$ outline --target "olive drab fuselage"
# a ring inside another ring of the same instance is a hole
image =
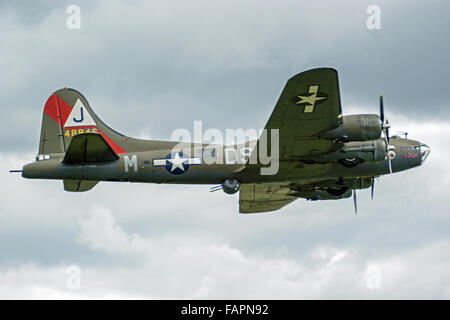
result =
[[[383,100],[380,96],[380,114],[342,115],[337,71],[329,68],[319,68],[302,72],[289,79],[259,139],[242,144],[232,145],[197,144],[136,139],[122,135],[104,124],[94,112],[84,96],[74,89],[64,88],[57,91],[49,97],[44,107],[39,149],[36,161],[23,166],[22,177],[36,179],[55,179],[64,180],[64,190],[77,192],[90,190],[100,181],[220,185],[211,191],[222,189],[227,193],[240,192],[240,212],[247,213],[271,211],[276,210],[298,198],[314,200],[340,199],[350,197],[353,190],[373,187],[374,177],[397,172],[420,166],[430,153],[430,148],[421,142],[398,136],[389,137],[389,124],[384,115]]]

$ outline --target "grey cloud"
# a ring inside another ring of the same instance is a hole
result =
[[[18,18],[2,26],[1,38],[7,44],[2,53],[4,75],[1,81],[0,104],[13,112],[13,132],[25,127],[37,136],[43,104],[50,93],[65,85],[81,90],[104,120],[125,134],[136,135],[144,128],[154,137],[167,139],[174,128],[191,126],[193,121],[201,119],[210,127],[260,127],[264,125],[287,79],[295,73],[317,66],[334,66],[339,70],[344,108],[349,104],[367,105],[375,112],[379,92],[385,93],[387,109],[405,113],[413,117],[428,118],[438,114],[447,117],[446,86],[449,81],[448,41],[444,41],[449,22],[446,13],[450,7],[445,1],[434,1],[430,3],[381,1],[382,30],[370,31],[365,27],[367,5],[358,1],[347,1],[338,6],[324,4],[319,6],[291,1],[266,3],[262,6],[253,0],[239,5],[239,11],[233,1],[221,2],[195,1],[186,6],[181,3],[135,2],[131,4],[115,1],[91,4],[80,2],[82,13],[82,28],[78,32],[65,29],[66,15],[60,3],[34,27],[25,26]],[[3,136],[2,144],[12,149],[35,147],[35,137],[21,133]],[[16,10],[24,17],[34,11]]]

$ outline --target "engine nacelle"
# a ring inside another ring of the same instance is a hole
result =
[[[386,144],[384,140],[380,138],[380,139],[369,141],[353,141],[344,143],[343,147],[339,150],[331,153],[309,157],[309,159],[314,161],[321,162],[329,162],[341,160],[346,159],[360,159],[364,161],[380,161],[385,159],[386,155]]]
[[[386,142],[382,139],[376,139],[378,140],[366,141],[354,141],[345,143],[343,148],[340,151],[336,152],[339,159],[357,158],[361,159],[365,161],[380,161],[386,159]]]
[[[364,141],[375,140],[380,138],[382,129],[380,117],[375,114],[361,114],[357,115],[351,115],[343,116],[343,123],[337,128],[320,133],[318,137],[335,140],[333,139],[344,141]]]

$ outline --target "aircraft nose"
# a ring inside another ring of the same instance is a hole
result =
[[[421,159],[421,165],[424,162],[430,153],[431,152],[431,148],[427,145],[422,143],[419,146],[420,153]]]

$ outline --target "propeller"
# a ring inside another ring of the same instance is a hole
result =
[[[371,179],[371,199],[373,202],[374,194],[374,189],[375,179],[373,176]]]
[[[389,168],[389,172],[392,173],[392,169],[391,158],[389,151],[393,150],[395,147],[391,145],[389,145],[390,140],[389,131],[390,126],[389,122],[387,118],[385,118],[384,107],[383,101],[383,97],[380,93],[380,113],[381,127],[383,131],[386,148],[386,152],[388,163]]]
[[[388,161],[389,172],[392,173],[392,167],[391,158],[389,154],[387,155]]]
[[[357,216],[357,202],[356,189],[353,189],[353,195],[354,205],[355,213]]]
[[[383,97],[380,93],[380,118],[382,123],[384,123],[384,108],[383,101]]]
[[[386,117],[386,122],[384,126],[385,133],[385,137],[388,143],[390,142],[389,128],[390,128],[389,120]]]

